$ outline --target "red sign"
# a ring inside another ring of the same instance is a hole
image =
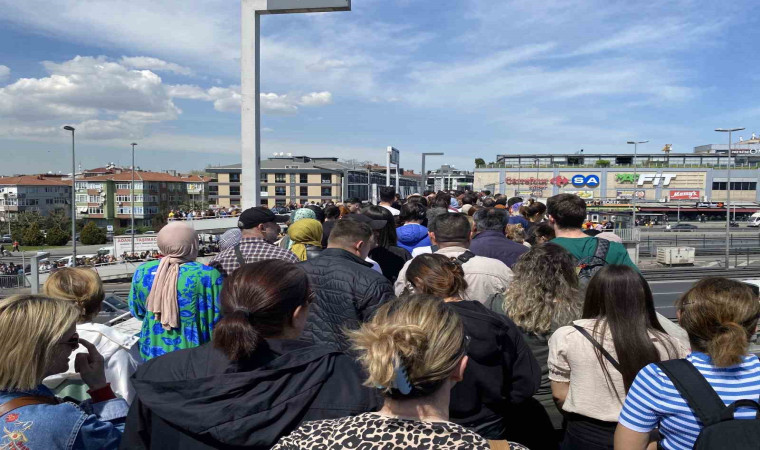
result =
[[[671,200],[700,200],[700,191],[696,190],[671,190],[669,195]]]
[[[563,176],[558,176],[551,179],[550,180],[550,184],[560,187],[564,187],[571,181],[567,178]]]
[[[528,178],[515,178],[507,177],[504,184],[513,185],[541,186],[548,186],[550,179],[540,179],[532,177]]]

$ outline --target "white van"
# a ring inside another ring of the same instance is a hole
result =
[[[748,227],[760,227],[760,212],[757,212],[753,214],[752,215],[748,221]]]

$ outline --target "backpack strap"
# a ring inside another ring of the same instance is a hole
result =
[[[693,411],[705,427],[712,425],[721,421],[722,412],[726,409],[725,404],[704,377],[691,362],[685,359],[667,360],[655,363],[668,377]]]
[[[469,250],[466,250],[466,251],[458,256],[454,261],[457,265],[461,266],[467,262],[471,259],[476,256],[474,253]]]
[[[239,243],[234,246],[234,250],[237,260],[241,266],[246,264],[246,261],[240,249],[240,245]]]
[[[610,240],[604,239],[594,238],[597,240],[597,244],[596,249],[594,253],[594,257],[605,261],[610,248]]]
[[[436,253],[439,249],[439,246],[435,245],[432,245],[431,243],[431,251],[432,253]]]
[[[603,356],[607,359],[618,372],[621,372],[621,368],[619,363],[612,356],[599,342],[592,337],[590,333],[582,327],[575,324],[572,326],[577,330],[588,340],[593,344],[596,349],[600,351]]]
[[[17,397],[0,405],[0,417],[14,410],[25,406],[39,404],[47,404],[54,405],[59,403],[57,399],[53,397],[37,396],[27,396],[23,397]]]

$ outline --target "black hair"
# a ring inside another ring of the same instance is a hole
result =
[[[306,208],[311,210],[314,211],[316,218],[320,223],[324,223],[325,219],[325,214],[324,210],[320,207],[315,205],[307,205]]]
[[[427,208],[418,201],[411,202],[411,201],[403,205],[400,211],[399,218],[401,223],[412,221],[424,221],[426,218],[426,212]]]
[[[370,206],[365,207],[361,213],[374,220],[382,220],[386,221],[386,225],[381,229],[379,230],[377,243],[379,247],[389,248],[387,247],[397,245],[397,236],[395,227],[394,216],[389,210],[381,206],[370,205]]]
[[[379,189],[379,196],[381,201],[390,203],[396,200],[396,195],[395,188],[391,186],[381,186]]]
[[[558,194],[547,199],[547,213],[554,218],[558,227],[568,229],[581,228],[586,217],[586,204],[584,200],[575,194]]]
[[[336,206],[332,205],[325,207],[324,213],[325,219],[338,219],[340,216],[340,209]]]
[[[488,208],[477,210],[473,216],[478,232],[479,231],[494,230],[503,232],[509,220],[509,216],[506,209]]]
[[[471,229],[470,223],[466,215],[459,213],[449,213],[437,216],[430,225],[430,231],[434,234],[436,241],[440,243],[453,242],[464,242],[469,241]]]

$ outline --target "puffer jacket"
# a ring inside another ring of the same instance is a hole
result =
[[[393,287],[389,280],[381,274],[373,270],[371,265],[360,258],[344,250],[336,248],[329,248],[322,251],[320,257],[300,263],[307,274],[316,297],[310,308],[309,315],[302,339],[313,343],[332,344],[343,350],[347,350],[350,346],[341,329],[356,329],[364,322],[368,321],[377,309],[383,304],[394,297]]]
[[[411,252],[418,247],[430,246],[431,244],[429,237],[427,228],[418,224],[408,224],[397,228],[396,230],[397,236],[397,245]]]

